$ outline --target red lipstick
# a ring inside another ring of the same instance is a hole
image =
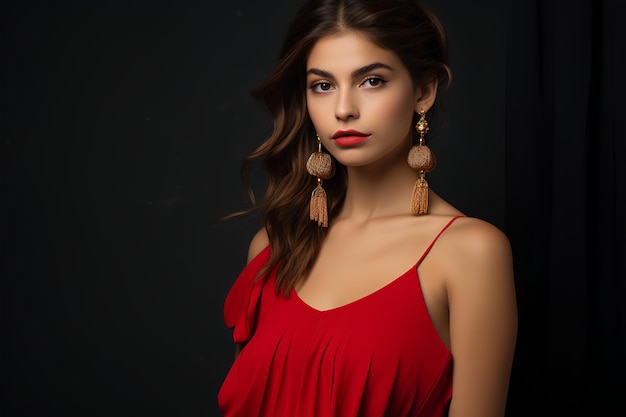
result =
[[[332,138],[337,145],[345,147],[355,146],[361,143],[367,139],[369,135],[356,130],[350,129],[348,130],[338,130],[333,134]]]

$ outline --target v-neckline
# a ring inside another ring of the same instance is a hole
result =
[[[336,311],[344,310],[363,303],[386,291],[390,288],[394,286],[399,282],[408,277],[416,278],[419,289],[421,293],[421,286],[419,282],[419,278],[417,272],[418,262],[402,274],[375,290],[367,294],[346,303],[333,307],[325,309],[320,309],[313,306],[305,301],[300,297],[294,288],[291,292],[291,296],[295,298],[298,302],[306,308],[318,314],[330,314]]]

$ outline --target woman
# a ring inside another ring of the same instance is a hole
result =
[[[237,356],[217,396],[223,416],[319,417],[384,416],[504,416],[517,328],[517,319],[510,247],[505,235],[490,223],[466,216],[428,188],[426,174],[435,167],[435,159],[426,143],[438,90],[449,84],[445,34],[437,18],[409,0],[313,0],[304,5],[289,28],[277,67],[254,94],[269,108],[274,120],[274,133],[244,160],[243,174],[251,162],[262,160],[268,173],[268,186],[262,200],[248,211],[262,210],[263,226],[249,243],[248,263],[225,299],[225,324],[233,328]]]

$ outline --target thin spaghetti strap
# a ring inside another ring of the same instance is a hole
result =
[[[417,267],[427,255],[436,242],[446,229],[457,219],[461,217],[465,217],[462,215],[457,215],[448,221],[448,223],[443,227],[430,244],[419,259],[417,263],[416,264]]]

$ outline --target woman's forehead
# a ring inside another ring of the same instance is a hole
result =
[[[373,63],[378,62],[386,65],[392,69],[402,66],[402,62],[393,50],[383,48],[372,41],[368,35],[361,32],[350,31],[337,33],[320,38],[314,45],[309,54],[307,60],[307,71],[312,68],[318,68],[328,72],[338,71],[342,72],[346,71],[351,72],[357,69]]]

